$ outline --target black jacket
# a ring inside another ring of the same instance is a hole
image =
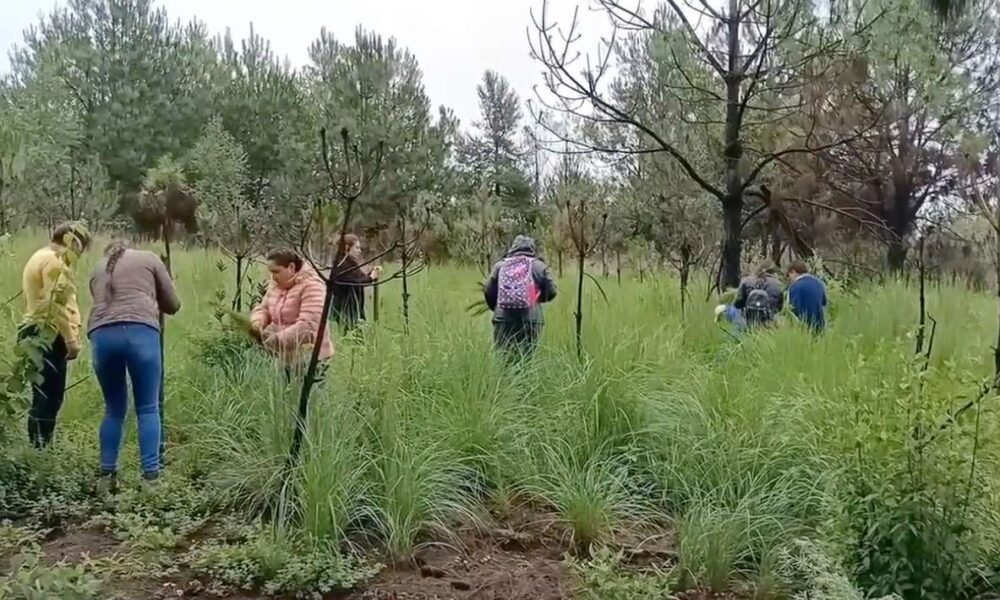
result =
[[[332,316],[341,324],[350,325],[360,320],[365,320],[365,288],[373,283],[371,276],[358,267],[358,262],[352,257],[347,257],[334,271],[334,291],[332,307]]]
[[[537,257],[536,244],[532,238],[525,236],[518,236],[507,253],[506,258],[521,256],[533,257],[532,272],[539,294],[539,304],[525,311],[521,310],[514,311],[497,307],[499,278],[500,270],[504,263],[503,259],[495,265],[490,276],[484,284],[484,294],[485,300],[490,310],[494,312],[493,322],[524,321],[541,324],[543,320],[541,304],[552,301],[557,296],[557,289],[549,268],[544,261]]]
[[[781,283],[777,278],[769,274],[763,277],[763,288],[767,293],[770,299],[772,308],[775,314],[779,313],[783,309],[784,303],[784,291]],[[749,292],[756,287],[761,280],[760,276],[751,276],[743,279],[740,283],[734,305],[737,309],[742,310],[745,308]]]

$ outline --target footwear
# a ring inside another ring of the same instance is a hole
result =
[[[102,470],[96,485],[98,495],[115,495],[118,491],[118,482],[117,473],[114,471],[108,471]]]
[[[148,489],[152,489],[157,487],[159,482],[160,474],[159,472],[151,472],[147,473],[142,473],[142,484],[143,488]]]

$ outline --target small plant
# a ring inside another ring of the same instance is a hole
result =
[[[579,579],[579,597],[583,600],[672,600],[676,598],[671,592],[679,582],[673,570],[654,567],[639,570],[631,568],[624,563],[622,551],[614,553],[606,547],[600,547],[588,561],[581,561],[571,558],[567,558],[567,566]]]
[[[33,547],[48,534],[48,530],[40,530],[28,527],[16,526],[9,521],[5,521],[0,522],[0,547],[17,551],[27,547]]]
[[[779,573],[789,590],[794,591],[793,600],[865,600],[865,595],[853,583],[841,567],[814,542],[806,539],[793,540],[789,546],[781,550],[779,556]],[[880,600],[897,600],[899,596],[889,595]]]
[[[13,569],[6,579],[0,581],[0,597],[9,600],[49,600],[55,598],[62,600],[95,600],[108,597],[102,593],[102,584],[100,578],[88,570],[86,564],[68,565],[64,561],[51,566],[44,565],[38,552],[21,553],[13,559]]]
[[[140,489],[126,489],[115,498],[114,512],[105,513],[91,520],[90,524],[103,526],[134,548],[145,550],[161,550],[175,548],[186,538],[204,527],[215,505],[209,491],[188,481],[180,481],[168,478],[163,480],[154,494]]]
[[[31,448],[16,445],[0,454],[0,518],[25,519],[30,527],[43,528],[56,526],[66,521],[76,520],[86,516],[91,511],[92,473],[90,467],[93,455],[70,445],[76,443],[76,435],[67,431],[62,435],[70,444],[56,444],[43,453],[38,453]]]
[[[278,525],[258,530],[255,536],[239,542],[212,542],[195,546],[187,555],[185,559],[194,571],[211,579],[210,589],[220,593],[230,590],[256,591],[271,595],[293,595],[298,598],[320,598],[327,594],[350,591],[375,576],[381,568],[354,557],[341,554],[337,549],[321,543],[313,544],[300,541],[288,535]]]

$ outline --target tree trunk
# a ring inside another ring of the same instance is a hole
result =
[[[402,307],[404,323],[404,333],[408,335],[410,332],[410,308],[409,304],[410,298],[407,272],[409,259],[407,249],[406,226],[406,214],[400,209],[400,237],[402,241],[401,252],[401,257],[402,265],[401,270],[402,292]]]
[[[686,246],[682,246],[681,251],[681,260],[679,272],[680,280],[680,296],[682,317],[686,314],[686,302],[688,294],[688,285],[690,276],[691,258],[691,250]]]
[[[558,250],[557,253],[557,258],[558,272],[559,278],[562,278],[564,271],[563,266],[563,262],[564,254],[562,250]]]
[[[78,218],[76,214],[76,199],[75,188],[76,170],[75,159],[71,159],[71,164],[69,188],[70,204],[70,220],[75,220]]]
[[[608,265],[607,252],[605,248],[602,248],[601,252],[602,268],[602,274],[603,278],[607,279],[609,275],[609,269]]]
[[[727,287],[738,287],[741,274],[743,188],[743,179],[740,168],[743,148],[740,137],[742,116],[740,111],[742,75],[740,73],[741,48],[740,39],[740,8],[738,0],[729,0],[727,41],[728,45],[728,65],[726,81],[727,95],[724,135],[725,180],[726,186],[723,202],[723,230],[722,270],[723,284]]]
[[[615,251],[616,258],[616,265],[617,281],[620,286],[622,283],[622,273],[621,252],[617,250]]]
[[[904,270],[908,251],[903,238],[889,240],[887,254],[887,264],[890,271],[896,274],[900,273]]]
[[[315,339],[303,382],[300,392],[292,443],[289,453],[288,465],[293,466],[297,461],[298,456],[305,433],[308,413],[308,406],[311,392],[317,380],[319,357],[328,322],[327,318],[322,318],[318,326]],[[323,307],[323,315],[329,314],[333,296],[333,280],[332,275],[326,283],[326,289]]]
[[[166,368],[165,359],[165,320],[164,313],[159,312],[160,338],[159,348],[161,363],[160,382],[158,400],[160,427],[159,465],[161,469],[165,466],[166,435],[165,422],[165,372]],[[164,245],[164,253],[163,260],[168,273],[172,278],[171,237],[172,222],[168,218],[162,226],[162,237]]]
[[[918,264],[919,284],[919,305],[918,328],[915,354],[919,355],[923,352],[926,330],[927,313],[926,308],[926,275],[924,251],[925,241],[922,236],[919,242],[919,260]]]
[[[901,185],[895,191],[892,199],[893,205],[888,215],[888,226],[891,237],[888,245],[886,258],[889,270],[896,274],[900,273],[905,267],[908,251],[907,238],[912,229],[913,224],[909,214],[909,208],[913,202],[912,198],[913,194],[911,189]]]
[[[7,215],[5,193],[5,180],[0,172],[0,236],[8,232]]]
[[[236,256],[235,260],[236,264],[236,279],[234,296],[232,304],[233,311],[240,312],[242,311],[242,298],[243,294],[242,289],[242,285],[244,277],[243,272],[243,256]]]
[[[723,208],[724,234],[722,252],[721,289],[738,287],[741,277],[741,256],[742,246],[741,242],[742,222],[742,196],[738,196],[726,203]]]
[[[583,304],[583,295],[586,260],[586,253],[581,251],[578,255],[578,271],[577,294],[577,304],[575,316],[575,335],[578,359],[582,360],[583,356],[582,345]]]
[[[994,373],[993,388],[996,389],[1000,386],[1000,198],[996,198],[994,233],[995,269],[998,304],[998,321],[997,340],[994,347]]]

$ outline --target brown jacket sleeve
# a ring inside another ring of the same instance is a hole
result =
[[[164,264],[159,258],[153,255],[155,261],[154,268],[154,273],[157,297],[157,301],[162,312],[169,315],[173,315],[180,311],[181,303],[171,277]]]

